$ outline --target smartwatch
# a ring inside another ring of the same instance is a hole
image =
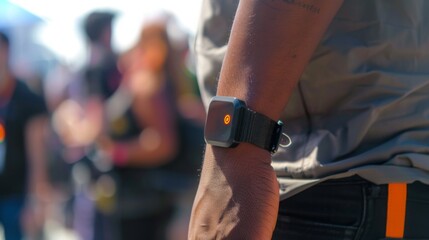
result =
[[[264,115],[250,109],[246,106],[245,102],[234,97],[214,96],[209,105],[204,134],[206,142],[214,146],[229,148],[237,146],[241,142],[245,142],[250,143],[273,153],[277,151],[282,130],[283,124],[281,121],[275,121]]]

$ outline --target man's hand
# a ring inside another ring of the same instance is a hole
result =
[[[279,196],[278,185],[275,174],[271,166],[270,153],[249,144],[240,144],[237,148],[229,149],[224,149],[208,146],[205,157],[205,161],[198,191],[195,199],[191,221],[190,239],[270,239],[273,231],[278,210]],[[253,156],[246,156],[248,151],[254,152]],[[243,232],[239,229],[247,229]]]

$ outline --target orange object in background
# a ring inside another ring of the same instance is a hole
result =
[[[5,128],[3,123],[0,123],[0,143],[1,143],[5,140],[6,134]]]

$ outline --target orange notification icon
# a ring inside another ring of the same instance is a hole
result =
[[[231,116],[228,114],[226,114],[224,118],[224,124],[227,125],[231,122]]]

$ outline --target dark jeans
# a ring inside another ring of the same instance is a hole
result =
[[[20,196],[13,196],[9,197],[0,197],[0,225],[2,225],[4,230],[4,236],[5,240],[21,240],[23,236],[22,231],[20,219],[21,219],[21,214],[24,204],[24,197]]]
[[[273,235],[273,239],[302,240],[370,240],[385,239],[387,204],[387,185],[376,185],[358,177],[352,177],[343,179],[326,181],[287,199],[281,202],[276,228]],[[429,239],[429,186],[417,182],[408,185],[407,201],[404,239]]]

